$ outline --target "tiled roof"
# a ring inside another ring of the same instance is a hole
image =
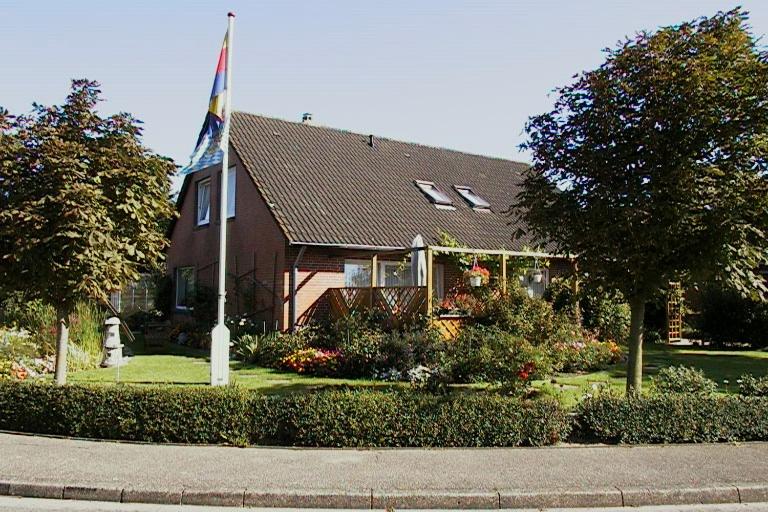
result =
[[[439,148],[375,137],[373,147],[369,145],[369,136],[320,126],[285,121],[236,111],[232,120],[230,142],[291,243],[394,247],[409,247],[415,234],[421,234],[428,244],[437,244],[441,232],[447,232],[462,244],[473,248],[518,250],[531,241],[511,239],[518,226],[510,226],[511,219],[505,212],[515,200],[526,164]],[[414,184],[414,180],[432,181],[452,198],[455,210],[437,209]],[[454,185],[467,185],[491,204],[491,212],[474,211],[454,189]]]

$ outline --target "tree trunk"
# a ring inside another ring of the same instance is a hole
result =
[[[64,308],[57,308],[57,335],[56,354],[55,377],[55,381],[57,385],[62,385],[66,384],[67,370],[67,352],[69,333],[69,316],[68,311]]]
[[[645,312],[645,302],[644,298],[638,297],[632,297],[630,301],[631,321],[630,319],[629,352],[627,366],[627,372],[626,389],[627,393],[634,393],[639,394],[642,390],[643,346],[643,327]]]
[[[582,321],[583,321],[579,298],[580,292],[580,283],[578,269],[578,262],[574,261],[573,263],[572,286],[571,290],[574,298],[574,310],[573,312],[574,320],[578,325],[582,325]]]

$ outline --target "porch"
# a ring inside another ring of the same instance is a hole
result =
[[[505,294],[509,286],[517,284],[517,274],[511,281],[508,273],[510,261],[514,258],[525,258],[529,260],[550,259],[556,256],[543,252],[529,251],[492,250],[439,246],[414,247],[405,251],[374,253],[366,266],[368,270],[367,283],[357,281],[355,286],[329,288],[326,293],[332,320],[337,320],[353,314],[366,312],[381,320],[385,326],[395,329],[414,321],[424,318],[441,332],[446,339],[454,338],[461,328],[473,319],[471,315],[439,310],[443,298],[451,299],[459,287],[454,286],[442,293],[437,284],[442,285],[442,274],[439,280],[435,280],[435,255],[462,255],[491,257],[495,264],[495,272],[489,276],[489,284],[493,283],[499,295]],[[415,277],[413,269],[409,275],[409,285],[388,286],[389,276],[380,275],[381,269],[388,268],[380,263],[380,259],[399,255],[405,259],[410,252],[411,266],[415,269],[414,258],[422,257],[426,269],[421,279]],[[541,294],[547,285],[549,277],[547,272],[546,277],[538,286]],[[522,283],[525,276],[518,276]],[[429,287],[424,283],[433,283]]]

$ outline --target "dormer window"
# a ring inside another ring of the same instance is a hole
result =
[[[472,188],[467,186],[454,186],[454,188],[467,202],[473,208],[479,210],[490,210],[490,204],[484,199],[474,192]]]
[[[433,182],[417,180],[415,182],[416,186],[420,189],[435,206],[439,208],[453,209],[453,203],[450,197],[444,192],[439,189]]]

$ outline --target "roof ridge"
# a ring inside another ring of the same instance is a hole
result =
[[[401,144],[417,146],[429,149],[444,151],[475,157],[490,159],[526,166],[531,166],[530,163],[513,160],[501,157],[488,155],[450,148],[417,142],[405,141],[389,137],[381,136],[374,134],[376,138]],[[238,114],[287,123],[312,129],[317,129],[326,130],[364,137],[368,137],[370,135],[340,128],[306,123],[260,114],[236,110],[232,113],[237,116]]]

